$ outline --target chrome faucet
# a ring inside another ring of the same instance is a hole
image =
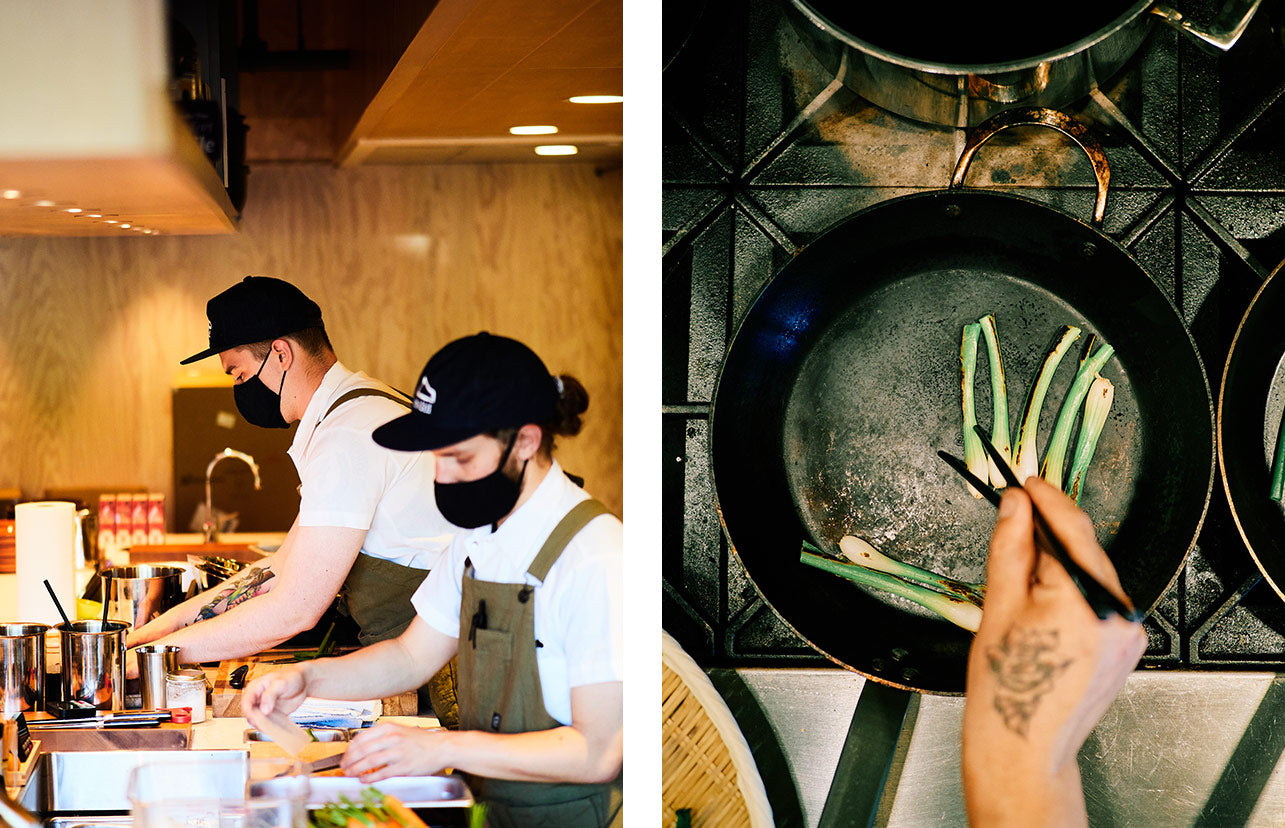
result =
[[[205,520],[203,526],[204,539],[205,543],[218,542],[218,533],[213,510],[211,485],[212,473],[216,465],[221,461],[228,458],[234,458],[243,461],[251,468],[254,478],[254,487],[257,491],[261,488],[259,466],[250,455],[230,448],[225,448],[222,452],[218,453],[207,466],[205,478]]]

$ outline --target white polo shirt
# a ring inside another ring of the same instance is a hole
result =
[[[570,689],[577,686],[623,680],[622,594],[623,584],[623,525],[613,514],[596,516],[573,538],[549,572],[543,584],[526,572],[557,522],[588,495],[568,479],[556,460],[532,496],[493,533],[489,526],[459,532],[452,543],[445,563],[435,568],[411,598],[417,614],[437,630],[452,637],[458,637],[464,560],[469,558],[480,581],[536,585],[534,609],[535,637],[544,645],[536,650],[544,704],[550,716],[564,725],[571,724]]]
[[[330,526],[366,530],[362,553],[420,569],[435,569],[443,558],[456,527],[446,521],[436,507],[433,490],[435,463],[431,452],[405,452],[386,449],[373,442],[373,429],[407,412],[406,407],[381,396],[366,396],[346,402],[325,417],[332,404],[351,389],[367,387],[390,391],[389,387],[361,372],[352,372],[337,361],[327,372],[304,413],[288,452],[301,478],[299,518],[300,526]]]

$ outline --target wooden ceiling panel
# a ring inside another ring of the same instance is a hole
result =
[[[521,62],[523,68],[548,67],[623,68],[622,41],[623,25],[621,0],[601,0],[577,17]]]
[[[553,123],[564,137],[570,135],[604,148],[610,157],[620,158],[623,130],[621,105],[577,105],[566,102],[571,95],[623,93],[622,0],[445,0],[440,0],[357,124],[338,155],[340,164],[375,162],[370,142],[419,138],[435,158],[445,154],[440,140],[453,139],[470,148],[458,157],[469,157],[483,144],[492,155],[513,125]],[[518,140],[517,155],[530,153],[529,146]],[[397,152],[409,152],[402,143]],[[546,140],[557,144],[558,135]]]
[[[614,90],[618,95],[624,81],[620,69],[524,69],[510,71],[482,86],[473,74],[461,71],[425,78],[426,84],[413,86],[405,98],[427,102],[422,107],[396,106],[365,136],[379,138],[419,135],[460,136],[493,134],[504,135],[510,126],[522,124],[554,124],[564,133],[622,135],[622,109],[620,104],[588,105],[570,103],[567,98],[579,94],[597,94]]]

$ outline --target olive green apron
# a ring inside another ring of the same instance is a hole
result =
[[[458,668],[461,729],[517,734],[561,727],[560,723],[547,713],[542,695],[537,658],[538,643],[534,631],[534,587],[522,584],[488,582],[475,578],[472,563],[466,559],[462,583]],[[605,784],[550,783],[487,779],[469,775],[475,798],[485,803],[488,828],[599,828],[622,825],[620,778]],[[527,573],[542,582],[566,546],[588,521],[609,511],[596,500],[586,500],[574,507],[557,525],[536,556]]]
[[[342,607],[359,627],[358,640],[362,646],[397,637],[407,628],[416,614],[411,602],[412,596],[430,570],[410,567],[360,552],[345,580],[342,590]],[[452,661],[419,690],[421,713],[430,705],[443,726],[453,729],[458,727],[458,712],[455,697],[454,664]],[[345,402],[364,396],[382,396],[410,407],[406,400],[379,389],[366,387],[350,390],[338,398],[323,415],[322,420]]]

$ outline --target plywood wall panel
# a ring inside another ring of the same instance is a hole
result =
[[[451,339],[485,329],[523,339],[544,357],[551,371],[577,375],[592,396],[583,434],[565,442],[558,455],[612,509],[623,513],[620,460],[622,443],[620,175],[581,164],[347,168],[305,164],[256,165],[250,177],[248,199],[239,234],[221,237],[0,239],[0,476],[0,486],[17,486],[32,497],[48,488],[132,484],[167,492],[171,485],[170,397],[181,359],[205,345],[205,300],[250,272],[290,279],[319,302],[341,360],[403,388],[411,386],[428,355]],[[217,360],[202,366],[218,373]]]

